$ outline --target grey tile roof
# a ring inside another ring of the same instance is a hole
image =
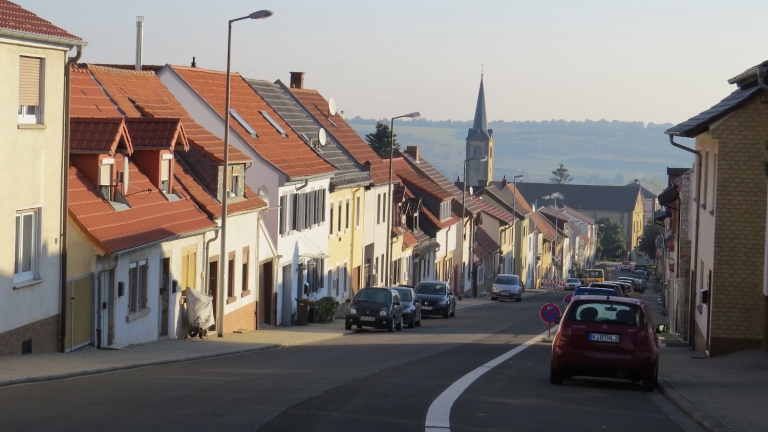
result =
[[[279,84],[261,80],[251,79],[246,79],[247,83],[278,113],[292,129],[308,143],[311,138],[317,144],[318,131],[321,127],[294,101],[286,89]],[[319,147],[311,146],[320,156],[339,170],[331,179],[331,187],[336,188],[349,187],[372,183],[369,174],[354,162],[338,143],[328,136],[327,145]]]
[[[453,195],[457,202],[461,205],[463,196],[463,192],[452,182],[430,164],[424,158],[419,157],[418,161],[406,152],[401,152],[402,157],[407,161],[412,168],[427,177],[439,186]],[[475,214],[482,210],[481,205],[475,201],[480,199],[467,193],[466,200],[466,211],[470,213]]]
[[[560,191],[564,198],[556,200],[559,207],[565,205],[576,210],[586,209],[593,210],[616,211],[630,211],[634,209],[639,192],[637,189],[620,186],[585,185],[540,183],[523,183],[517,182],[517,189],[528,199],[529,203],[538,203],[537,208],[552,204],[553,200],[546,200],[541,197]]]
[[[649,198],[654,198],[660,194],[663,189],[655,185],[645,182],[641,180],[640,183],[640,188],[642,192],[644,197]],[[626,184],[625,187],[633,187],[637,188],[637,184],[633,182],[632,183]]]
[[[665,134],[692,138],[697,136],[708,129],[709,125],[734,111],[751,99],[751,97],[759,93],[759,87],[753,87],[746,89],[738,88],[728,96],[712,107],[696,116],[665,131]]]
[[[479,193],[482,194],[486,193],[491,196],[508,205],[510,209],[514,207],[515,212],[524,217],[528,212],[523,203],[524,196],[522,192],[514,194],[506,187],[502,189],[498,186],[499,182],[492,182],[487,187],[482,189]]]

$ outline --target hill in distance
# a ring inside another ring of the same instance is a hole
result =
[[[537,122],[531,121],[493,121],[488,124],[495,137],[495,157],[494,178],[499,181],[505,174],[509,180],[514,175],[525,174],[527,182],[548,182],[552,172],[562,161],[576,184],[624,185],[638,178],[665,188],[667,183],[666,167],[692,167],[693,157],[685,152],[670,146],[668,136],[663,133],[673,124],[613,121],[574,121],[554,120]],[[462,165],[465,155],[465,140],[472,121],[435,121],[419,119],[411,122],[402,121],[395,124],[396,139],[402,149],[410,145],[418,146],[423,156],[452,181],[462,174]],[[346,120],[361,137],[374,132],[377,120],[357,117]],[[675,139],[680,143],[692,147],[693,140]]]

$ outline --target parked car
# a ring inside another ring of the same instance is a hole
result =
[[[649,266],[646,264],[636,264],[635,266],[635,270],[644,270],[648,271],[649,270]]]
[[[625,291],[624,286],[618,284],[614,282],[605,282],[601,283],[591,283],[588,287],[613,289],[618,291],[621,297],[627,297],[629,293]]]
[[[345,329],[350,331],[354,324],[359,330],[363,327],[385,328],[392,333],[395,329],[402,330],[403,324],[403,305],[398,293],[395,289],[387,288],[364,288],[357,292],[355,296],[350,300],[348,299],[349,304],[345,316]]]
[[[495,279],[492,285],[491,294],[491,300],[493,301],[505,299],[515,300],[519,303],[522,299],[522,294],[524,290],[522,283],[518,275],[510,274],[499,274]]]
[[[566,280],[564,289],[567,290],[574,290],[579,287],[582,286],[581,281],[579,278],[568,278]]]
[[[407,323],[409,328],[414,328],[414,326],[421,326],[421,300],[417,298],[415,290],[410,287],[396,287],[395,289],[398,293],[402,302],[403,312],[403,319],[404,323]]]
[[[648,271],[646,270],[636,270],[631,273],[632,277],[645,279],[645,280],[649,279],[650,275]]]
[[[640,298],[638,292],[631,283],[630,283],[618,281],[615,283],[621,286],[624,292],[626,297]]]
[[[632,268],[631,263],[630,261],[623,261],[621,264],[621,271],[631,271]]]
[[[645,302],[641,300],[620,298],[607,298],[600,296],[581,296],[573,299],[563,315],[562,320],[558,317],[555,322],[560,324],[552,346],[550,382],[556,385],[562,384],[563,379],[569,379],[575,376],[588,376],[627,379],[641,383],[643,391],[652,392],[658,380],[659,347],[657,333],[666,331],[665,325],[654,328],[650,312]]]
[[[639,292],[643,292],[644,290],[644,283],[640,280],[635,278],[627,277],[620,277],[616,280],[619,282],[625,282],[631,284],[634,290]]]
[[[441,315],[446,319],[455,316],[456,300],[455,296],[448,283],[441,281],[423,281],[418,283],[415,289],[417,297],[422,303],[422,315]]]
[[[573,292],[573,297],[587,295],[609,296],[614,297],[620,297],[618,290],[607,288],[583,287],[579,287]]]

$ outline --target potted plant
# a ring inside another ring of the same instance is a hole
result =
[[[315,316],[317,322],[327,323],[333,320],[335,311],[339,303],[331,296],[327,296],[320,299],[316,302],[317,306],[316,317]]]

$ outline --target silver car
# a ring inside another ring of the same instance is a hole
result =
[[[524,289],[521,281],[518,275],[510,274],[499,274],[494,281],[492,285],[491,296],[491,300],[495,301],[498,300],[515,300],[519,303],[522,299],[522,293]]]
[[[582,286],[581,281],[580,279],[576,278],[568,278],[565,283],[565,290],[574,290]]]

